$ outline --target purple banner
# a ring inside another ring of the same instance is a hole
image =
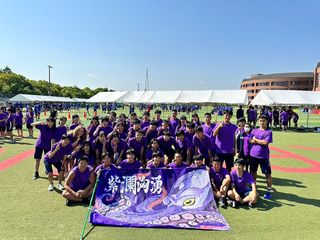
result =
[[[91,213],[90,222],[95,225],[100,225],[134,227],[180,228],[188,228],[210,230],[231,230],[224,217],[219,212],[216,206],[209,178],[208,171],[201,169],[187,169],[166,169],[138,170],[126,172],[121,170],[103,170],[100,175],[96,191],[96,198],[95,205]]]

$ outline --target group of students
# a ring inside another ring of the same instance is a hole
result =
[[[39,165],[43,154],[44,163],[49,182],[48,190],[52,192],[55,188],[53,182],[53,166],[58,170],[58,181],[57,188],[67,200],[67,205],[73,202],[87,201],[92,192],[93,185],[99,169],[105,169],[120,168],[126,170],[142,168],[182,168],[186,167],[208,169],[215,197],[222,207],[229,205],[233,207],[239,204],[247,204],[251,207],[257,200],[257,192],[255,181],[259,164],[267,179],[267,189],[264,198],[271,199],[272,183],[268,144],[272,142],[272,131],[267,128],[268,117],[264,115],[259,116],[259,128],[252,129],[250,124],[243,118],[239,118],[236,125],[231,123],[232,111],[225,111],[223,121],[215,123],[211,122],[211,114],[207,112],[204,116],[205,121],[201,122],[198,116],[195,112],[189,122],[185,116],[177,117],[177,111],[173,110],[168,120],[161,120],[161,110],[155,110],[155,116],[152,121],[149,112],[144,112],[142,119],[138,118],[136,113],[131,113],[128,119],[124,114],[109,113],[107,117],[93,117],[89,126],[85,127],[81,123],[78,115],[72,115],[72,124],[67,129],[65,117],[60,118],[56,125],[54,118],[48,118],[45,123],[39,122],[31,123],[40,133],[35,145],[35,172],[33,179],[39,178]],[[66,178],[64,186],[61,181]],[[222,167],[224,162],[226,167]]]
[[[11,108],[1,107],[0,110],[0,143],[4,143],[5,141],[5,137],[9,135],[9,139],[8,143],[15,143],[15,141],[13,137],[13,129],[15,128],[17,132],[17,136],[23,138],[23,123],[26,123],[26,126],[29,132],[29,137],[33,139],[33,131],[31,125],[31,124],[34,120],[34,114],[31,107],[29,112],[27,112],[25,116],[23,116],[23,114],[20,108],[16,108],[10,107]]]
[[[296,128],[298,127],[299,115],[289,106],[288,108],[284,107],[281,107],[280,112],[278,107],[273,107],[273,108],[266,106],[264,106],[260,108],[260,115],[264,115],[268,117],[267,126],[269,128],[276,128],[281,127],[282,131],[287,131],[288,127],[291,127],[291,121],[293,121],[294,126],[292,126]],[[258,107],[253,107],[255,106],[250,105],[246,112],[247,118],[248,123],[252,124],[255,128],[258,118]],[[244,116],[244,111],[242,107],[243,106],[240,106],[236,113],[236,115],[237,119],[245,117]]]

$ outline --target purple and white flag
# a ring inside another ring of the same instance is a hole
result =
[[[149,170],[141,169],[132,171],[114,170],[103,170],[100,175],[96,191],[96,198],[95,205],[91,213],[90,222],[95,225],[121,226],[128,227],[146,227],[169,228],[180,228],[212,230],[230,230],[229,225],[217,209],[209,178],[208,172],[203,169],[195,169],[187,168],[185,169],[155,169]]]

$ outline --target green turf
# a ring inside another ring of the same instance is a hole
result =
[[[162,229],[145,229],[102,227],[96,227],[88,235],[86,239],[146,239],[150,240],[157,239],[182,239],[186,240],[193,239],[295,239],[320,239],[320,234],[318,230],[320,219],[320,197],[319,188],[320,174],[289,173],[277,171],[273,171],[274,186],[276,190],[271,201],[267,201],[259,197],[259,201],[255,209],[244,208],[220,210],[233,230],[227,232]],[[58,192],[47,192],[48,183],[46,179],[42,178],[35,181],[30,180],[33,174],[34,161],[32,157],[0,173],[0,227],[0,239],[79,239],[84,217],[87,209],[83,206],[65,207],[64,200]],[[274,132],[274,146],[284,149],[320,162],[320,151],[313,151],[290,148],[299,145],[314,147],[319,147],[320,135],[316,133]],[[34,140],[24,139],[14,144],[5,144],[0,146],[6,150],[0,154],[0,162],[27,149],[33,149]],[[305,167],[304,163],[298,163],[289,159],[272,159],[272,164],[283,166],[294,166]],[[260,176],[257,181],[260,196],[264,193],[265,187],[264,177]],[[44,177],[44,167],[41,163],[40,175]],[[89,224],[87,233],[91,228]]]

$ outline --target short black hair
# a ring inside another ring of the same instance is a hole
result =
[[[264,119],[268,121],[269,119],[270,118],[266,115],[263,114],[259,116],[259,119]]]
[[[239,164],[244,166],[245,164],[246,166],[246,161],[244,159],[240,158],[239,159],[235,159],[237,160],[233,163],[235,164]]]

